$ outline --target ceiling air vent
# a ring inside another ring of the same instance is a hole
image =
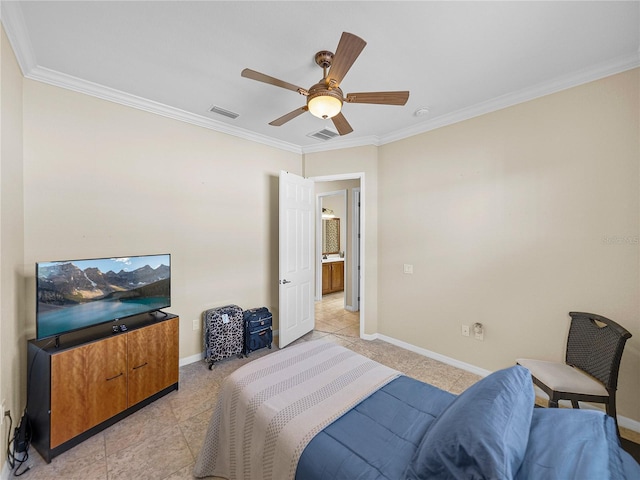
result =
[[[238,118],[239,114],[235,113],[214,105],[209,110],[209,111],[232,119]]]
[[[308,136],[314,138],[324,141],[330,140],[331,139],[339,135],[338,133],[332,130],[325,128],[317,132],[309,134]]]

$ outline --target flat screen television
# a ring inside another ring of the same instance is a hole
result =
[[[131,316],[166,308],[171,305],[171,275],[170,254],[42,262],[36,263],[36,286],[37,296],[36,319],[36,333],[37,339],[62,335],[66,333]]]

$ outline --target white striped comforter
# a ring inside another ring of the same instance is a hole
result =
[[[233,480],[290,480],[294,478],[298,460],[308,442],[321,430],[372,393],[398,376],[398,372],[336,344],[321,339],[289,347],[244,365],[225,379],[201,450],[193,471],[196,477],[215,476]]]

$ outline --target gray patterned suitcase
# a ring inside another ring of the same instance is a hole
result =
[[[203,313],[204,331],[204,335],[203,340],[205,352],[205,359],[209,364],[211,370],[215,362],[234,355],[242,357],[244,342],[243,336],[244,332],[243,309],[236,305],[228,305],[226,306],[210,309]]]

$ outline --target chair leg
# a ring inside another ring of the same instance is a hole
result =
[[[618,437],[620,437],[620,433],[617,420],[616,403],[616,399],[615,392],[609,392],[609,398],[605,405],[606,405],[606,413],[614,419],[616,426]]]
[[[550,398],[549,399],[548,404],[548,408],[558,408],[558,401],[554,399]]]
[[[578,409],[580,408],[579,406],[579,402],[575,400],[571,400],[572,405],[574,409]]]

